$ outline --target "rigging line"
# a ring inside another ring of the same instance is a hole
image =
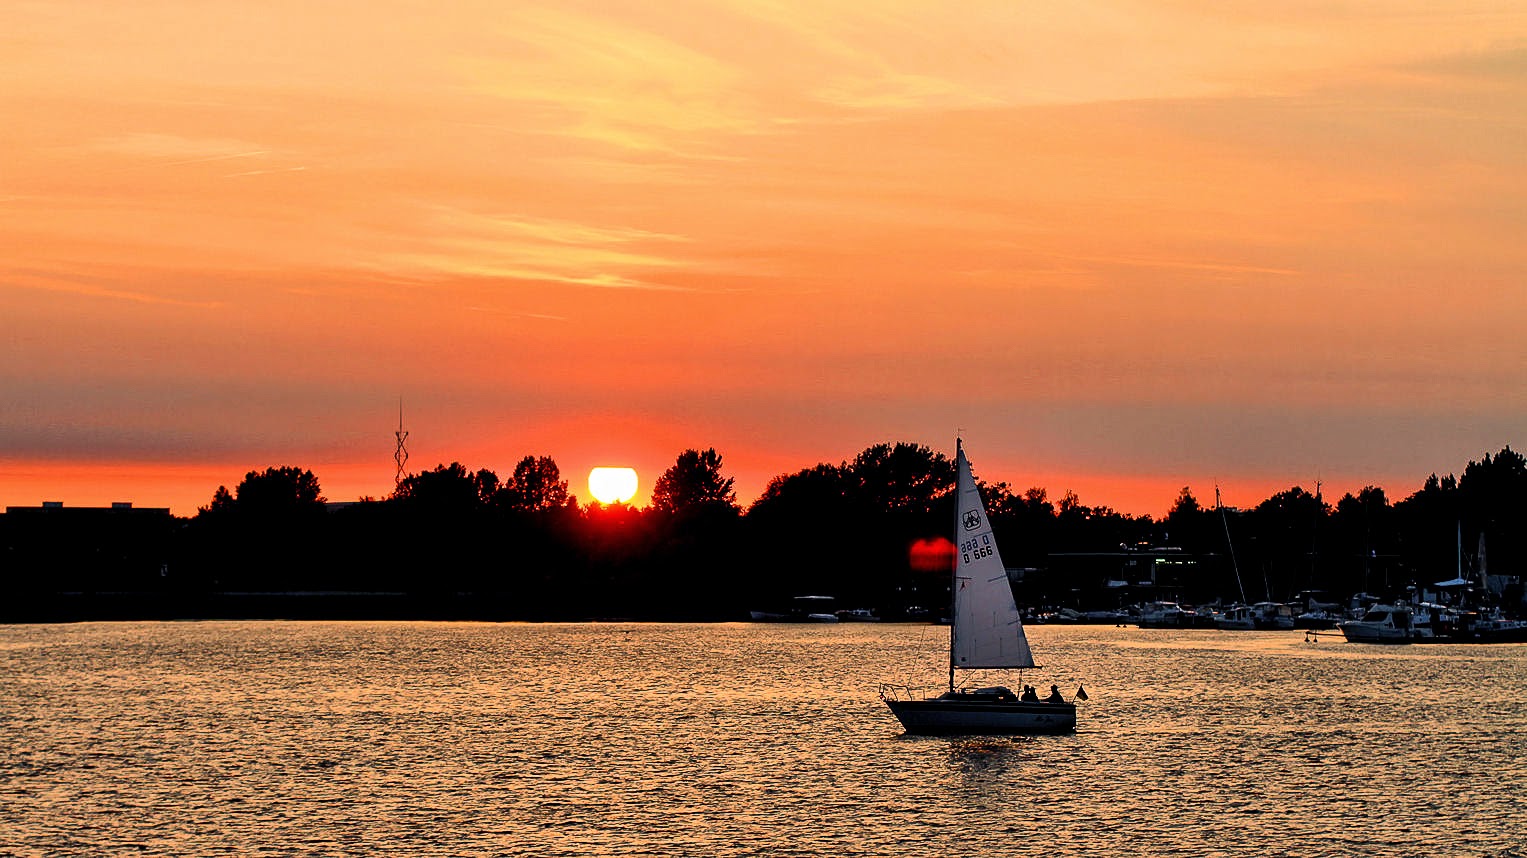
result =
[[[1238,567],[1228,525],[1228,519],[1225,514],[1221,501],[1220,488],[1215,480],[1216,508],[1220,513],[1227,540],[1227,547],[1229,551],[1241,598],[1242,604],[1248,604]]]

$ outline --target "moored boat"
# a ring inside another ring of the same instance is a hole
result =
[[[1252,604],[1253,620],[1258,630],[1291,630],[1295,628],[1295,619],[1291,607],[1287,604],[1270,601],[1264,601]]]
[[[749,612],[749,619],[754,622],[809,623],[837,623],[840,617],[832,611],[833,597],[810,595],[794,597],[788,610],[780,611],[754,610]]]
[[[1425,615],[1417,616],[1411,606],[1398,604],[1376,604],[1369,607],[1361,618],[1338,623],[1337,627],[1349,642],[1397,644],[1410,643],[1435,637],[1434,631]]]
[[[1251,606],[1241,605],[1233,605],[1220,612],[1214,613],[1214,624],[1217,629],[1230,631],[1248,631],[1257,629]]]
[[[1324,630],[1335,629],[1337,623],[1347,617],[1341,612],[1339,603],[1325,599],[1326,592],[1318,590],[1306,590],[1300,592],[1294,603],[1289,606],[1294,614],[1294,628],[1308,630]]]
[[[1493,643],[1520,643],[1527,642],[1527,620],[1507,619],[1498,610],[1474,616],[1466,623],[1461,623],[1454,635],[1462,642]]]
[[[1455,643],[1514,643],[1527,642],[1527,621],[1507,618],[1496,608],[1477,610],[1433,606],[1431,616],[1434,638],[1422,642]]]
[[[1328,609],[1321,608],[1304,611],[1294,616],[1294,628],[1310,630],[1325,630],[1334,629],[1341,619],[1341,615]]]
[[[1141,606],[1139,613],[1134,622],[1142,629],[1187,628],[1194,626],[1196,622],[1194,612],[1184,608],[1176,602],[1156,601]]]

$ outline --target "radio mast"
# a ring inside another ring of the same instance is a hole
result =
[[[402,401],[400,396],[399,407],[399,421],[398,428],[395,434],[397,444],[394,456],[396,465],[395,488],[400,485],[405,475],[405,466],[408,459],[408,454],[405,443],[409,433],[403,429],[403,416]]]

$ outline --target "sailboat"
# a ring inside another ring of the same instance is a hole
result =
[[[986,512],[961,444],[957,438],[956,472],[957,512],[954,528],[956,551],[952,587],[948,690],[936,697],[919,699],[905,686],[883,685],[881,696],[909,734],[1041,734],[1074,732],[1076,721],[1076,703],[1065,701],[1053,685],[1050,700],[1024,699],[1002,685],[971,689],[956,687],[956,671],[979,669],[1023,669],[1036,667]]]

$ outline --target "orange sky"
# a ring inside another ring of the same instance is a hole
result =
[[[632,465],[650,483],[685,447],[716,447],[746,503],[774,476],[901,439],[950,452],[958,429],[981,476],[1136,513],[1163,513],[1184,484],[1211,500],[1215,478],[1235,505],[1321,478],[1330,497],[1374,483],[1403,498],[1425,478],[1527,438],[1527,5],[1492,2],[958,4],[717,1],[649,4],[168,2],[0,4],[0,455],[0,505],[137,503],[189,514],[249,469],[289,464],[313,469],[334,501],[389,492],[399,396],[405,402],[412,470],[455,460],[507,474],[524,454],[554,456],[581,496],[591,466]]]

